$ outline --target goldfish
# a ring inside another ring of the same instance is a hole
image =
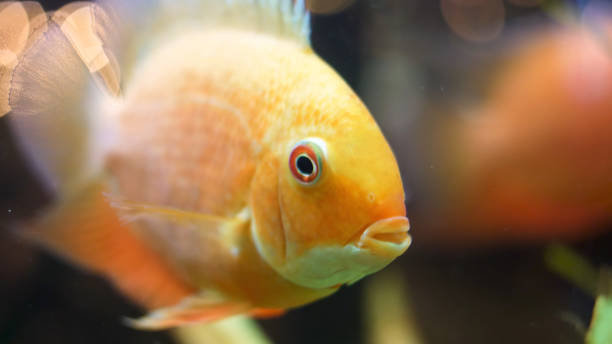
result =
[[[401,177],[393,152],[365,105],[345,82],[310,46],[309,14],[302,1],[191,0],[73,2],[54,12],[45,12],[37,2],[0,2],[0,112],[7,115],[24,154],[55,199],[36,219],[23,223],[17,233],[76,264],[106,277],[119,290],[149,312],[129,324],[141,329],[162,329],[193,323],[210,322],[235,315],[273,316],[324,297],[385,267],[407,249],[411,242]]]

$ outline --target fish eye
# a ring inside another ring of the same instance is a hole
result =
[[[300,183],[304,185],[311,185],[317,182],[321,174],[322,162],[322,156],[320,147],[315,143],[310,140],[304,140],[297,143],[292,149],[289,160],[289,167],[295,179]]]

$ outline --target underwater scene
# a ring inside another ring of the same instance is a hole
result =
[[[0,1],[0,344],[76,343],[175,344],[410,344],[561,343],[612,344],[612,1],[592,0],[105,0],[76,2],[50,1]]]

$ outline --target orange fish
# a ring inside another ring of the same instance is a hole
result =
[[[436,230],[422,231],[424,240],[450,243],[479,244],[490,242],[509,242],[520,243],[583,239],[601,233],[612,218],[612,49],[612,14],[601,11],[599,21],[592,18],[583,25],[543,30],[531,30],[509,53],[489,89],[486,99],[476,107],[464,111],[470,114],[447,124],[447,138],[440,146],[439,154],[447,164],[435,185],[446,183],[444,199],[448,209],[434,211],[432,218],[439,219]],[[444,210],[447,216],[439,216]]]
[[[138,328],[156,329],[215,320],[240,313],[266,317],[313,301],[384,267],[406,250],[410,243],[402,183],[394,155],[369,111],[341,77],[312,51],[309,41],[309,16],[302,3],[283,0],[253,1],[109,1],[72,3],[53,13],[45,13],[36,2],[6,2],[0,4],[0,113],[7,112],[26,156],[57,199],[54,206],[21,233],[75,263],[107,276],[124,293],[152,311],[131,323]]]

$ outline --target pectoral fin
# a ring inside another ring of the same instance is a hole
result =
[[[211,322],[235,315],[247,313],[252,308],[246,303],[242,303],[234,301],[229,301],[211,292],[203,292],[203,293],[185,298],[179,303],[174,306],[158,309],[139,319],[128,319],[127,324],[135,328],[147,330],[159,330],[184,325]]]
[[[154,221],[165,224],[164,228],[174,228],[178,227],[184,231],[191,230],[197,231],[199,235],[209,238],[219,243],[228,250],[233,252],[238,249],[241,236],[246,228],[249,220],[248,211],[244,211],[234,217],[226,217],[182,210],[174,208],[152,205],[122,200],[113,198],[107,195],[111,204],[119,213],[124,221],[128,222],[140,220]],[[200,247],[196,247],[195,250],[200,250]]]

